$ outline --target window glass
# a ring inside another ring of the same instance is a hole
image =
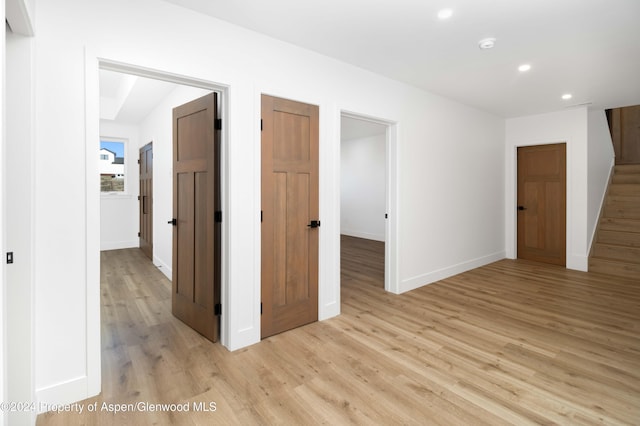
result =
[[[125,157],[126,141],[124,140],[101,138],[100,145],[100,166],[101,192],[110,192],[123,193],[125,190]]]

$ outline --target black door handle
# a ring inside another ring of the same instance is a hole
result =
[[[320,221],[318,220],[311,220],[309,224],[307,226],[311,228],[315,228],[320,227]]]
[[[174,219],[169,220],[167,223],[172,225],[175,226],[177,225],[177,219],[173,218]]]
[[[521,211],[527,210],[527,208],[523,206],[518,206],[518,210]]]

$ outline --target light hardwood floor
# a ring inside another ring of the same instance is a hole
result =
[[[384,245],[343,236],[342,315],[277,335],[232,354],[220,345],[210,343],[170,315],[170,282],[137,250],[102,252],[103,394],[81,403],[85,406],[107,403],[189,403],[189,412],[106,412],[39,415],[38,425],[87,425],[334,424],[441,424],[445,425],[508,424],[640,424],[640,280],[611,277],[521,261],[504,260],[401,295],[385,294],[380,263]],[[209,408],[214,401],[216,412],[194,411],[199,402]],[[373,261],[374,270],[364,266]]]

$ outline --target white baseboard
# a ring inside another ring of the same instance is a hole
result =
[[[139,247],[139,240],[135,240],[123,241],[106,241],[108,242],[101,241],[101,245],[100,249],[101,251],[114,250],[130,248],[135,248]]]
[[[244,329],[238,330],[234,333],[230,333],[231,335],[227,337],[225,347],[230,351],[235,351],[255,344],[260,342],[260,330],[254,327],[250,327]]]
[[[383,235],[374,234],[365,232],[350,230],[342,230],[340,234],[344,235],[360,238],[372,240],[384,242],[385,240],[385,236]]]
[[[566,268],[569,269],[586,272],[588,271],[588,265],[589,261],[588,256],[580,255],[567,255],[566,262]]]
[[[95,396],[88,394],[88,381],[86,376],[82,376],[71,380],[54,385],[42,388],[36,390],[37,409],[38,413],[49,411],[56,406],[70,404]]]
[[[160,259],[158,257],[154,256],[153,258],[153,262],[156,267],[171,281],[172,279],[172,267],[168,265]]]
[[[332,302],[320,307],[319,311],[318,320],[321,321],[334,317],[340,314],[340,304],[336,302]]]
[[[401,281],[400,286],[400,293],[407,292],[432,283],[461,273],[504,259],[507,254],[503,251],[492,254],[437,270]]]

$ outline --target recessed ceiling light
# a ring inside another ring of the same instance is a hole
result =
[[[568,100],[572,98],[572,94],[566,93],[567,94],[563,94],[561,98],[564,100]]]
[[[486,38],[479,41],[479,48],[482,49],[490,49],[494,47],[496,39],[494,38]]]
[[[453,13],[452,9],[443,9],[439,11],[437,15],[438,17],[438,19],[443,20],[449,19],[452,15]]]
[[[523,64],[519,66],[518,69],[521,72],[525,72],[530,70],[531,69],[531,65],[529,64]]]

